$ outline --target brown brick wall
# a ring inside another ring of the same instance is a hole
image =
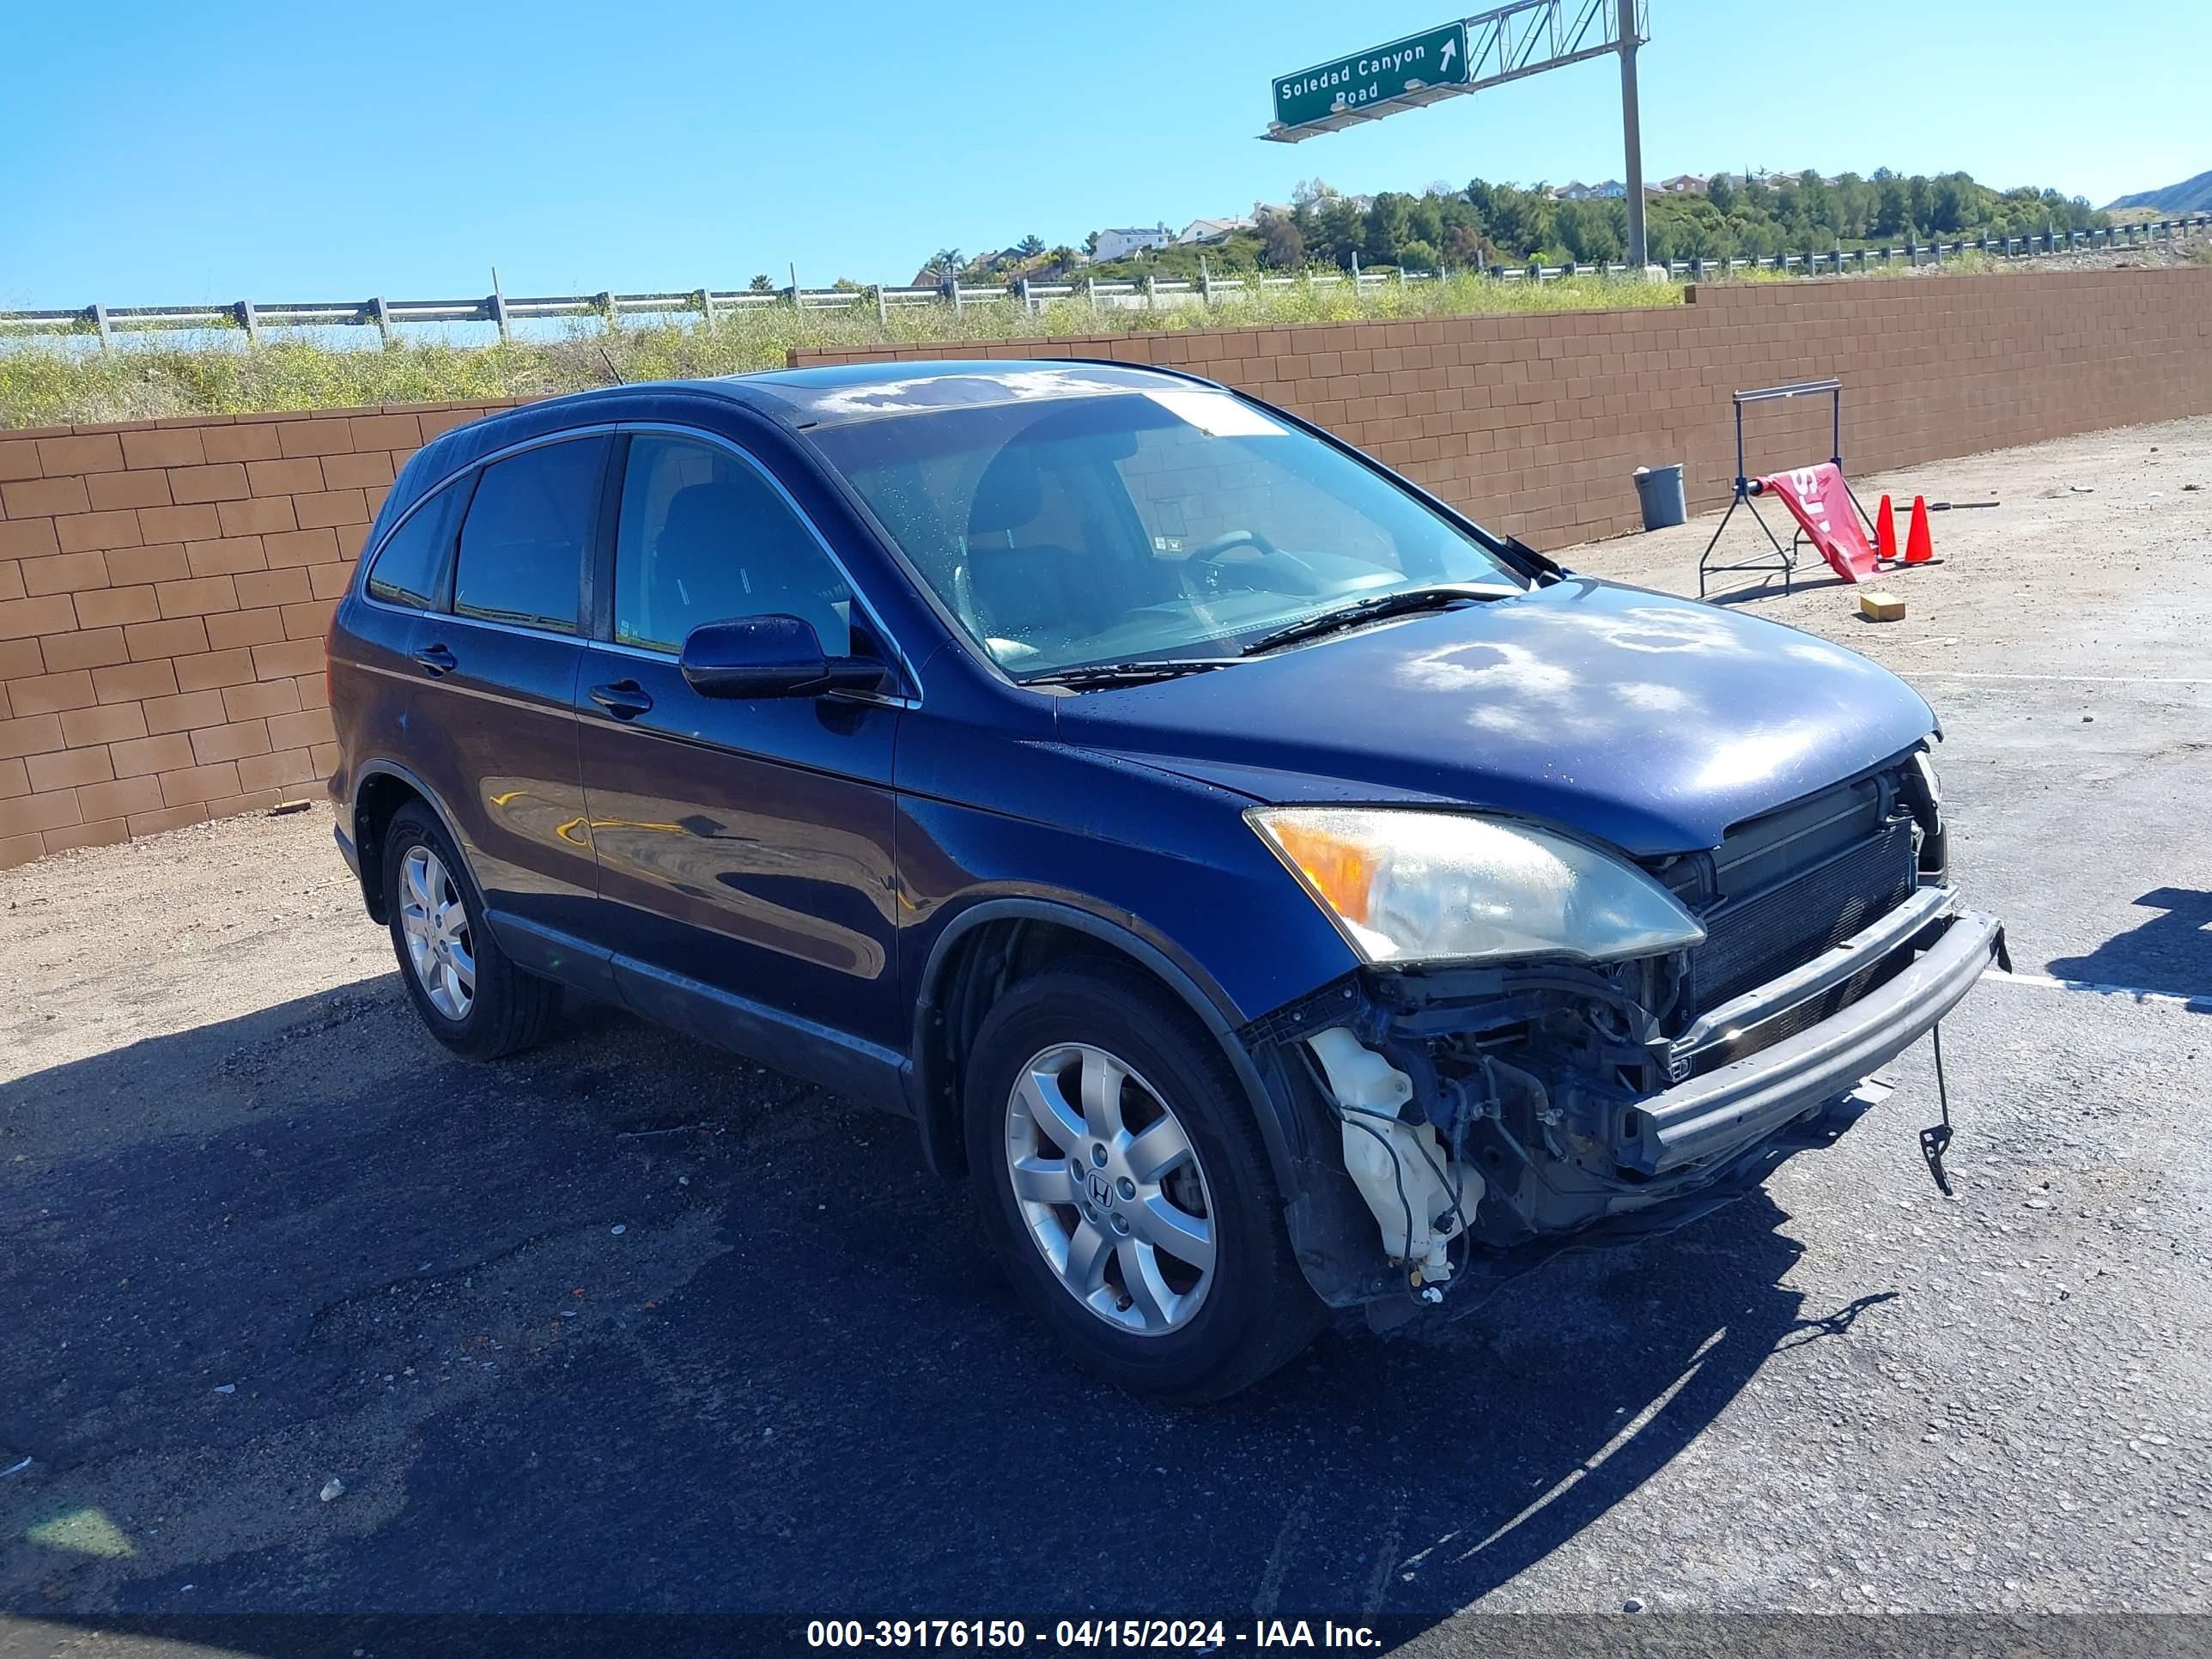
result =
[[[1327,425],[1493,526],[1553,546],[1634,527],[1633,466],[1685,461],[1693,507],[1722,501],[1734,473],[1727,395],[1733,389],[1839,374],[1846,382],[1844,453],[1854,473],[2212,410],[2212,271],[2186,269],[1706,287],[1685,307],[1127,335],[836,354],[795,352],[799,363],[870,357],[1079,355],[1180,366],[1247,389]],[[320,663],[328,614],[394,471],[428,437],[499,404],[476,403],[0,432],[0,866],[313,793],[333,762]],[[1753,414],[1753,470],[1772,471],[1828,453],[1826,402],[1767,406]]]
[[[426,439],[498,405],[473,403],[0,432],[0,868],[67,848],[106,843],[315,793],[335,760],[323,679],[323,633],[377,507],[398,467]]]
[[[1633,529],[1640,521],[1631,475],[1635,466],[1682,462],[1693,511],[1723,503],[1735,476],[1730,392],[1837,374],[1844,380],[1843,454],[1854,475],[2115,426],[2212,411],[2212,270],[2176,269],[1704,286],[1685,307],[1337,324],[791,354],[794,365],[904,357],[1079,356],[1181,368],[1250,392],[1328,427],[1491,526],[1552,547]],[[1747,416],[1748,461],[1754,474],[1826,458],[1831,452],[1826,399],[1759,406]]]

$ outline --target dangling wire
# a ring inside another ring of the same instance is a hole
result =
[[[1406,1212],[1406,1254],[1401,1257],[1409,1273],[1413,1266],[1413,1201],[1406,1196],[1406,1165],[1388,1136],[1370,1123],[1360,1123],[1357,1117],[1382,1117],[1381,1112],[1370,1112],[1364,1107],[1339,1105],[1335,1114],[1352,1127],[1373,1137],[1390,1156],[1390,1179],[1398,1184],[1398,1207]]]

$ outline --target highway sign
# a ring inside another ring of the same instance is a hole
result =
[[[1470,76],[1464,23],[1456,21],[1388,44],[1355,53],[1274,80],[1274,123],[1290,128],[1309,125],[1432,88],[1466,85]]]

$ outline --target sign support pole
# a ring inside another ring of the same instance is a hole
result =
[[[1637,67],[1636,0],[1618,0],[1625,151],[1625,180],[1626,198],[1628,242],[1627,258],[1634,276],[1640,278],[1648,262],[1645,206],[1642,164]]]

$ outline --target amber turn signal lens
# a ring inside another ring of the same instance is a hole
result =
[[[1291,819],[1275,823],[1273,832],[1279,845],[1328,905],[1346,921],[1362,924],[1369,922],[1370,897],[1381,853],[1373,844]]]

